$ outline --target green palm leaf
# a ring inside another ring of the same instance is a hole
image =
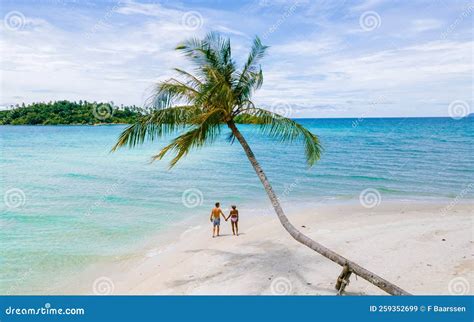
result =
[[[221,130],[221,125],[233,123],[235,118],[244,113],[251,113],[254,118],[258,120],[260,131],[283,142],[291,142],[302,141],[305,147],[306,159],[309,166],[313,165],[320,157],[322,148],[317,137],[297,122],[254,106],[251,97],[254,91],[261,87],[263,80],[263,73],[259,63],[268,49],[257,36],[242,69],[238,71],[232,57],[230,40],[215,33],[210,33],[202,39],[192,38],[185,41],[176,48],[194,63],[195,69],[193,73],[178,68],[174,69],[181,78],[172,78],[157,85],[151,100],[149,113],[125,129],[112,150],[125,146],[133,147],[147,140],[152,140],[184,130],[188,131],[176,137],[152,159],[160,160],[171,151],[175,154],[171,162],[172,167],[193,148],[212,143]],[[234,139],[231,132],[230,139]]]
[[[275,113],[259,108],[251,108],[252,112],[246,112],[256,118],[259,130],[264,134],[277,139],[283,142],[291,142],[300,140],[304,141],[306,158],[308,166],[313,166],[315,162],[319,160],[322,152],[322,147],[317,136],[312,133],[302,125],[291,119]]]
[[[169,153],[175,154],[170,163],[170,167],[175,166],[180,159],[185,156],[194,148],[198,148],[211,143],[218,137],[224,124],[232,131],[230,137],[231,141],[237,138],[261,182],[281,223],[290,234],[296,240],[344,267],[344,271],[352,272],[392,294],[399,295],[409,293],[311,239],[295,228],[284,213],[278,198],[253,152],[244,137],[235,124],[235,118],[249,115],[257,120],[259,131],[283,142],[293,142],[300,141],[304,144],[307,163],[311,167],[320,157],[322,149],[318,138],[302,125],[293,120],[260,108],[256,108],[251,99],[253,92],[262,86],[263,74],[259,64],[268,47],[263,45],[257,36],[254,41],[251,51],[241,71],[237,71],[235,63],[232,59],[230,41],[215,33],[210,33],[202,40],[194,38],[186,41],[176,48],[183,53],[197,66],[193,74],[178,69],[174,70],[186,79],[182,81],[172,78],[167,81],[159,83],[152,98],[151,110],[137,122],[126,128],[120,136],[112,151],[124,146],[133,147],[147,140],[151,141],[179,130],[187,131],[175,138],[155,155],[152,160],[162,159]]]
[[[178,106],[174,107],[156,110],[149,114],[141,117],[139,121],[127,127],[121,134],[116,144],[111,150],[114,151],[121,147],[127,146],[131,148],[143,143],[147,139],[151,141],[155,139],[175,132],[180,129],[184,129],[196,116],[200,115],[200,109],[193,106]]]
[[[170,152],[175,152],[175,156],[170,163],[170,168],[174,167],[181,158],[187,155],[192,148],[196,148],[204,146],[206,144],[210,144],[217,138],[221,131],[222,122],[221,124],[222,114],[226,112],[220,108],[204,114],[201,114],[189,121],[195,124],[192,129],[174,139],[170,144],[166,146],[156,155],[152,157],[152,161],[157,160],[161,160],[164,156]]]

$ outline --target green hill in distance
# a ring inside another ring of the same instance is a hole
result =
[[[110,124],[130,124],[135,122],[145,111],[144,109],[136,106],[114,106],[113,103],[89,102],[85,101],[73,102],[65,100],[45,103],[33,103],[28,105],[16,106],[9,109],[0,111],[0,125],[87,125]],[[237,119],[237,123],[257,123],[254,117],[250,115],[243,115]]]
[[[82,125],[125,123],[133,123],[143,110],[135,106],[115,108],[112,103],[102,103],[82,101],[77,102],[63,101],[56,101],[47,103],[34,103],[27,105],[17,106],[11,109],[0,111],[0,124],[5,125]]]

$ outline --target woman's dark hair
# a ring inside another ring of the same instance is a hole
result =
[[[236,209],[236,205],[234,205],[230,206],[234,209]]]
[[[218,202],[216,202],[215,205],[217,207],[219,207],[220,203]]]

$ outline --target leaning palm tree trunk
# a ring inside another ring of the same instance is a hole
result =
[[[353,262],[311,239],[300,232],[290,223],[281,206],[278,198],[273,190],[271,185],[247,142],[238,129],[233,121],[229,121],[226,125],[231,129],[233,134],[241,144],[248,158],[264,187],[276,213],[282,225],[294,239],[310,248],[334,262],[344,267],[343,273],[341,274],[342,278],[338,279],[337,288],[339,291],[342,283],[342,291],[347,283],[351,273],[358,275],[391,295],[411,295],[399,287],[393,284]]]
[[[147,140],[153,140],[189,126],[188,131],[175,138],[156,155],[152,159],[159,160],[169,153],[176,154],[169,164],[171,168],[193,148],[201,147],[217,138],[224,123],[232,130],[231,139],[237,138],[241,144],[264,187],[282,224],[293,238],[343,267],[342,272],[338,278],[336,285],[339,294],[343,292],[352,273],[360,276],[388,293],[395,295],[409,295],[405,291],[314,241],[301,233],[291,224],[281,208],[279,201],[263,171],[246,141],[235,125],[234,119],[240,116],[254,118],[261,124],[260,129],[263,133],[282,141],[291,141],[301,137],[304,143],[307,164],[311,166],[320,158],[321,148],[317,137],[301,125],[288,118],[256,107],[251,100],[251,94],[262,86],[263,74],[259,62],[268,47],[263,45],[257,36],[254,41],[248,58],[240,72],[231,56],[230,40],[222,37],[215,33],[210,33],[203,40],[191,39],[179,45],[176,49],[184,53],[196,66],[196,76],[180,69],[174,70],[185,79],[181,81],[174,78],[159,83],[153,98],[154,111],[146,114],[136,122],[123,131],[112,151],[124,146],[133,147]]]

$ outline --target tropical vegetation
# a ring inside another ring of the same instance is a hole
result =
[[[248,116],[263,135],[267,135],[281,142],[287,142],[304,145],[307,165],[312,167],[320,157],[322,150],[318,137],[296,121],[257,106],[252,99],[253,93],[263,85],[263,74],[260,63],[268,48],[256,36],[249,54],[241,69],[232,57],[230,40],[215,33],[210,33],[203,39],[192,38],[178,45],[176,49],[187,57],[195,68],[190,72],[177,68],[173,69],[177,76],[157,84],[148,112],[124,130],[112,150],[124,147],[132,148],[148,140],[152,141],[171,134],[177,135],[172,141],[153,156],[151,160],[160,160],[171,154],[170,168],[175,166],[179,160],[195,149],[211,144],[226,128],[229,142],[238,141],[242,147],[264,188],[282,225],[294,239],[344,267],[337,284],[338,291],[342,292],[347,284],[351,273],[355,273],[391,294],[409,294],[398,287],[320,244],[305,235],[292,225],[282,209],[280,202],[263,170],[246,140],[235,123],[240,114]]]
[[[45,103],[40,102],[27,105],[10,106],[8,110],[0,110],[0,125],[86,125],[109,124],[131,124],[136,122],[145,112],[143,109],[136,106],[124,106],[116,107],[113,103],[107,102],[90,102],[84,101],[74,102],[63,100]],[[239,115],[236,119],[236,123],[258,123],[257,119],[250,115]]]
[[[127,106],[115,107],[113,103],[91,102],[84,101],[74,102],[64,100],[46,103],[33,103],[28,105],[16,106],[6,110],[0,111],[0,124],[7,125],[59,125],[61,124],[70,125],[108,123],[132,123],[136,121],[143,110],[135,106]]]

